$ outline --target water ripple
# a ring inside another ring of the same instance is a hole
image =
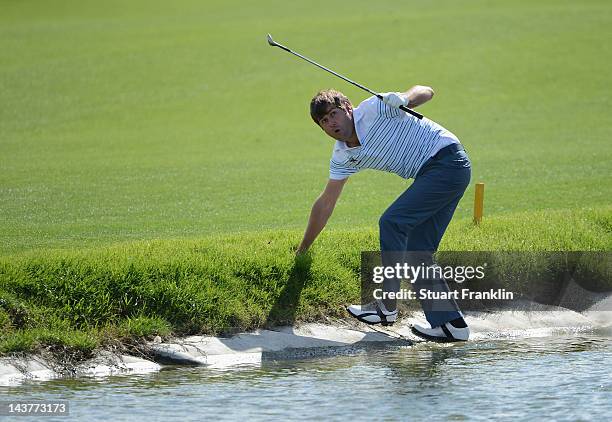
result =
[[[426,419],[465,420],[514,419],[605,420],[612,412],[612,383],[609,376],[612,363],[612,338],[585,333],[571,335],[521,338],[502,340],[488,339],[460,344],[445,345],[422,343],[415,346],[358,351],[350,355],[287,361],[265,361],[258,366],[248,365],[230,370],[184,367],[167,368],[158,373],[134,376],[117,376],[99,379],[60,380],[3,388],[3,398],[69,399],[72,415],[86,421],[106,419],[131,421],[168,418],[190,421],[207,418],[260,420],[274,418],[306,419],[323,418],[334,420],[345,419]]]

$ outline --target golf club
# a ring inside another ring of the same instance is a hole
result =
[[[271,35],[267,33],[267,40],[269,45],[278,47],[296,56],[301,58],[318,67],[364,90],[382,100],[382,95],[373,91],[366,87],[343,76],[330,69],[327,68],[300,54],[274,41]],[[423,115],[419,113],[412,110],[405,106],[400,106],[399,108],[404,111],[418,118],[418,119],[422,119]]]

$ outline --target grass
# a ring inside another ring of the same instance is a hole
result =
[[[607,114],[611,104],[610,48],[612,7],[603,0],[584,1],[436,2],[355,1],[350,4],[318,1],[301,4],[273,1],[252,3],[190,0],[168,6],[163,2],[4,2],[0,17],[0,122],[0,354],[63,348],[83,358],[98,347],[160,335],[227,332],[341,314],[342,306],[358,296],[359,251],[377,248],[377,217],[409,183],[390,174],[365,172],[350,179],[324,236],[316,242],[310,261],[294,262],[291,250],[298,243],[312,203],[327,180],[331,142],[310,121],[306,104],[318,89],[335,86],[357,102],[365,98],[361,91],[277,49],[271,49],[264,40],[268,31],[280,42],[378,91],[401,90],[420,83],[433,86],[437,96],[419,111],[458,134],[473,161],[473,180],[486,182],[485,219],[478,228],[470,223],[473,187],[469,188],[440,248],[447,250],[611,250],[612,124]]]
[[[611,169],[610,73],[602,71],[609,63],[610,49],[599,41],[611,38],[611,6],[605,1],[438,2],[434,4],[388,1],[350,3],[310,2],[308,7],[273,1],[253,3],[184,1],[172,9],[161,2],[69,3],[15,2],[3,4],[0,16],[0,50],[6,53],[0,67],[0,204],[2,212],[0,255],[35,249],[99,246],[130,240],[185,237],[196,238],[215,233],[303,228],[311,205],[326,181],[332,143],[311,122],[306,109],[310,97],[321,87],[337,86],[356,102],[366,98],[363,92],[265,43],[265,34],[271,32],[279,41],[377,90],[399,90],[417,83],[433,85],[437,94],[421,111],[457,134],[466,146],[474,165],[474,181],[486,182],[486,216],[556,209],[608,207],[612,196]],[[350,180],[336,210],[334,228],[375,227],[379,214],[408,184],[394,175],[366,171]],[[470,218],[472,187],[457,210],[457,218]]]
[[[158,335],[222,334],[305,321],[318,321],[330,316],[344,317],[344,305],[360,300],[360,253],[364,250],[377,250],[377,234],[374,229],[326,231],[309,255],[296,260],[293,252],[300,238],[301,231],[273,231],[234,235],[217,235],[195,240],[166,240],[131,242],[86,250],[50,250],[22,253],[0,259],[0,323],[3,327],[0,343],[0,353],[37,350],[44,345],[62,345],[63,350],[77,350],[81,355],[114,342],[135,342]],[[470,222],[454,223],[444,240],[442,250],[461,251],[479,250],[486,251],[527,251],[574,250],[610,251],[610,237],[601,236],[601,215],[595,211],[547,213],[551,227],[530,223],[537,214],[497,217],[475,228]],[[510,279],[523,270],[516,262],[504,262],[498,270]],[[533,271],[545,269],[549,262],[536,262]]]

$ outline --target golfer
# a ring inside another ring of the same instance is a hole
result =
[[[301,254],[309,248],[326,224],[349,177],[364,169],[373,169],[394,173],[405,179],[413,178],[414,182],[388,207],[379,220],[380,242],[383,265],[394,265],[399,254],[416,253],[419,260],[429,266],[435,265],[432,256],[436,250],[471,177],[471,163],[457,136],[438,124],[426,118],[420,120],[399,109],[401,105],[414,108],[430,100],[434,94],[433,88],[425,86],[415,86],[403,93],[382,93],[382,100],[373,95],[354,108],[346,96],[335,90],[321,90],[310,102],[310,113],[315,123],[335,141],[330,164],[329,179],[323,192],[314,203],[303,239],[296,253]],[[414,333],[424,338],[437,341],[468,340],[469,330],[461,312],[453,300],[420,300],[430,327],[415,325],[411,328]],[[347,309],[351,315],[366,323],[390,325],[397,320],[397,300],[386,297],[365,305],[351,305]],[[448,287],[444,279],[417,280],[415,287],[435,291],[448,292]],[[400,291],[400,280],[395,278],[384,279],[383,287],[384,293]]]

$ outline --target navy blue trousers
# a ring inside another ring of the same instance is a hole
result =
[[[396,265],[398,255],[417,257],[419,262],[413,261],[409,265],[418,265],[422,262],[429,265],[433,264],[432,255],[436,251],[459,202],[469,184],[471,176],[471,163],[465,151],[456,151],[457,147],[452,145],[443,149],[423,165],[410,187],[397,198],[383,214],[379,220],[381,252],[384,266]],[[434,328],[463,315],[454,301],[440,301],[420,300],[428,322]],[[413,290],[427,289],[433,291],[449,291],[445,279],[419,279],[413,286]],[[383,287],[385,291],[400,291],[400,280],[392,278],[384,281]],[[384,300],[388,309],[394,309],[396,305],[393,301]],[[419,254],[405,253],[414,251],[425,252]]]

